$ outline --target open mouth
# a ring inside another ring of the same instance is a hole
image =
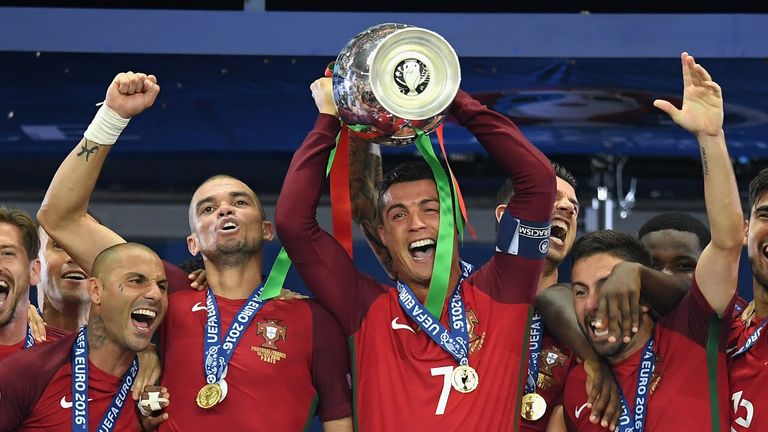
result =
[[[764,244],[762,249],[762,253],[764,257],[768,258],[768,244]]]
[[[590,320],[588,328],[592,334],[592,340],[600,340],[607,339],[609,334],[609,329],[599,329],[595,326],[596,320]]]
[[[148,332],[154,322],[158,313],[149,309],[141,308],[135,310],[131,314],[131,318],[135,327],[142,332]]]
[[[436,242],[432,239],[423,239],[409,243],[409,252],[412,258],[419,261],[428,259],[434,256],[436,247]]]
[[[10,287],[7,281],[1,280],[0,281],[0,305],[2,305],[6,300],[10,291]]]
[[[235,232],[239,227],[240,226],[236,223],[232,221],[228,221],[219,226],[219,231],[227,233]]]
[[[86,279],[87,277],[84,272],[77,270],[73,271],[71,271],[67,272],[62,275],[62,279],[76,281],[81,281]]]
[[[557,220],[552,222],[551,229],[550,238],[558,240],[561,244],[565,241],[568,231],[568,226],[564,222]]]

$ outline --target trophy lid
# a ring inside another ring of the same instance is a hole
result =
[[[460,65],[455,51],[442,36],[429,30],[416,27],[407,27],[396,31],[384,38],[375,50],[371,53],[369,78],[372,92],[382,107],[392,114],[407,120],[424,120],[443,113],[450,105],[459,89],[460,77]]]

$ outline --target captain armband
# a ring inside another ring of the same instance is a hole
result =
[[[518,219],[511,215],[505,211],[498,228],[496,240],[496,252],[519,256],[531,259],[541,259],[546,256],[549,246],[549,241],[551,225],[551,221],[541,222],[535,222]]]

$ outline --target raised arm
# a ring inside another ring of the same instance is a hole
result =
[[[89,273],[96,256],[103,250],[112,245],[125,242],[120,236],[108,228],[101,225],[87,214],[89,200],[108,153],[122,130],[127,124],[130,118],[139,114],[152,105],[160,90],[155,76],[129,72],[118,74],[109,85],[104,103],[86,132],[85,136],[69,154],[56,172],[37,215],[37,219],[49,236],[56,240],[83,269]]]
[[[382,179],[382,163],[379,145],[371,143],[350,134],[349,144],[350,162],[349,160],[351,208],[353,221],[359,226],[372,250],[380,263],[391,279],[397,279],[392,270],[392,258],[380,238],[378,232],[378,227],[381,223],[378,211],[378,184]]]
[[[484,267],[472,276],[477,280],[484,280],[476,286],[487,287],[490,295],[500,301],[508,303],[533,303],[549,241],[549,228],[555,193],[555,178],[553,166],[547,158],[526,139],[514,123],[503,115],[489,109],[463,91],[459,91],[452,105],[450,113],[476,137],[493,159],[514,182],[515,191],[500,222],[497,238],[497,252],[492,259],[493,265]],[[510,286],[523,287],[522,289],[510,289]]]
[[[704,180],[706,208],[711,230],[711,240],[702,253],[695,271],[695,278],[702,293],[712,308],[719,316],[723,316],[737,289],[738,265],[744,237],[743,224],[744,220],[736,181],[728,153],[723,130],[723,102],[721,89],[712,79],[708,72],[687,53],[681,54],[684,88],[682,109],[678,109],[667,101],[655,100],[654,105],[668,114],[674,122],[695,135],[700,147]]]
[[[346,337],[357,329],[365,312],[363,308],[367,305],[366,296],[374,295],[377,285],[373,279],[358,274],[353,262],[338,242],[329,234],[321,229],[316,219],[316,211],[325,181],[325,169],[330,152],[335,144],[335,137],[341,127],[331,93],[331,83],[329,78],[320,78],[310,86],[319,112],[315,125],[293,157],[278,200],[275,213],[276,226],[279,238],[308,288],[316,295],[318,300],[336,317]]]

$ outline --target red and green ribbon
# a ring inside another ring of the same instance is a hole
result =
[[[344,127],[336,139],[337,144],[331,151],[326,169],[326,177],[337,171],[341,171],[340,175],[331,177],[331,193],[334,237],[340,242],[351,258],[352,255],[351,210],[349,189],[348,138],[348,128]],[[278,296],[282,288],[288,272],[292,263],[284,248],[281,248],[266,281],[260,298],[264,300]],[[334,168],[334,162],[338,150],[347,156],[339,159],[338,168]],[[357,126],[349,126],[349,129],[356,130]]]

